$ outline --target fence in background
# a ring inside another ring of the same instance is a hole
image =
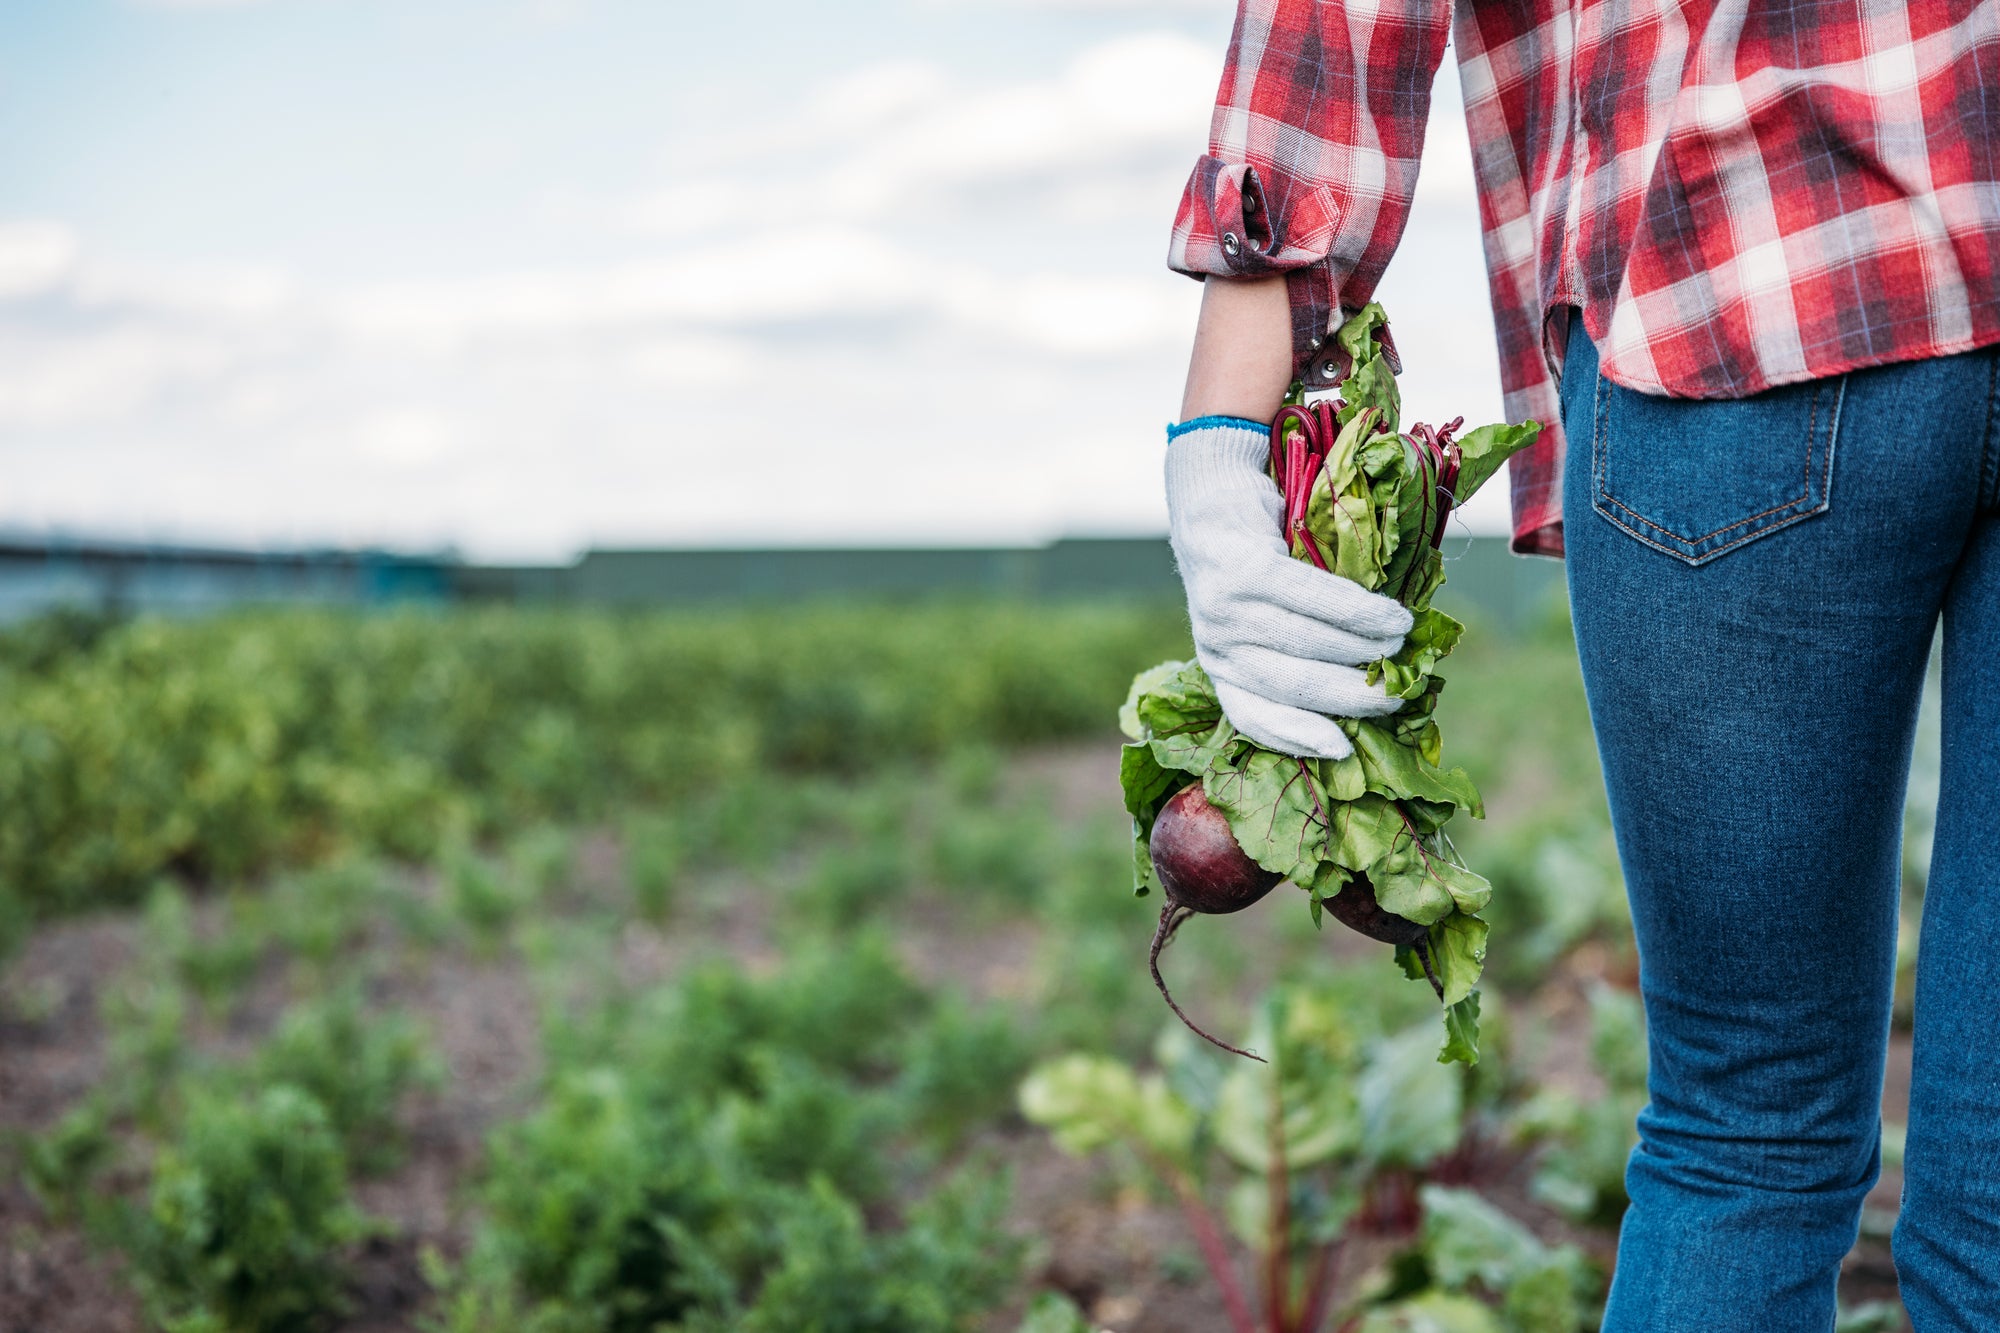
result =
[[[0,536],[0,623],[63,607],[112,613],[198,614],[245,603],[369,604],[468,601],[632,607],[774,601],[814,597],[911,598],[968,595],[1030,600],[1112,595],[1176,598],[1181,590],[1167,543],[1160,538],[1071,538],[1040,547],[729,550],[591,550],[571,565],[505,566],[464,563],[448,557],[360,551],[253,551]],[[1559,564],[1508,556],[1501,538],[1453,538],[1446,545],[1451,578],[1440,604],[1511,626],[1539,613],[1563,588]]]

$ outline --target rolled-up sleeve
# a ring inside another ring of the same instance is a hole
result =
[[[1295,372],[1306,376],[1341,308],[1357,309],[1371,298],[1404,229],[1417,176],[1433,78],[1443,54],[1451,16],[1448,0],[1241,0],[1205,154],[1199,159],[1180,202],[1170,245],[1169,266],[1193,277],[1251,278],[1285,273],[1291,305]]]

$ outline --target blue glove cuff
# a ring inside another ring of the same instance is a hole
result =
[[[1263,433],[1269,431],[1269,424],[1230,415],[1206,415],[1176,424],[1170,424],[1167,428],[1167,436],[1169,443],[1181,436],[1201,429],[1220,428],[1247,429]]]

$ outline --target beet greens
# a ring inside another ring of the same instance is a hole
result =
[[[1120,722],[1132,742],[1123,749],[1120,778],[1135,825],[1135,890],[1143,896],[1158,882],[1149,840],[1168,801],[1197,781],[1252,862],[1306,891],[1315,923],[1344,895],[1369,895],[1373,901],[1339,903],[1337,919],[1375,924],[1374,937],[1423,928],[1395,954],[1409,978],[1428,979],[1445,1007],[1446,1038],[1439,1060],[1477,1062],[1478,991],[1488,926],[1477,914],[1492,894],[1487,881],[1461,863],[1443,829],[1458,811],[1484,817],[1479,794],[1463,770],[1441,768],[1441,736],[1433,713],[1444,682],[1434,673],[1461,636],[1463,625],[1429,605],[1445,578],[1439,547],[1448,515],[1540,431],[1537,423],[1483,426],[1455,439],[1456,426],[1399,428],[1400,406],[1381,306],[1371,304],[1344,324],[1336,336],[1352,367],[1331,402],[1290,401],[1272,427],[1272,475],[1284,496],[1283,529],[1294,556],[1393,597],[1411,609],[1415,621],[1398,653],[1368,666],[1368,676],[1405,702],[1396,713],[1378,719],[1336,719],[1355,747],[1345,760],[1302,759],[1268,750],[1237,732],[1224,716],[1206,672],[1195,662],[1165,662],[1136,677]],[[1187,909],[1170,900],[1161,926],[1178,925]]]

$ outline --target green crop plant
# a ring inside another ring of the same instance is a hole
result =
[[[386,869],[365,859],[348,857],[279,878],[270,888],[264,908],[270,934],[290,955],[325,970],[342,951],[357,943],[387,899]]]
[[[1357,1333],[1578,1333],[1591,1324],[1591,1302],[1602,1286],[1598,1275],[1575,1246],[1550,1246],[1474,1191],[1426,1184],[1418,1193],[1424,1217],[1416,1243],[1394,1260],[1389,1283],[1359,1321]]]
[[[910,855],[901,837],[880,834],[855,845],[835,845],[822,852],[804,876],[794,899],[802,917],[814,930],[839,929],[878,917],[906,896],[911,880]]]
[[[121,1246],[151,1314],[168,1333],[284,1333],[311,1328],[342,1304],[340,1250],[367,1230],[347,1193],[346,1165],[335,1130],[317,1100],[295,1087],[274,1085],[241,1097],[202,1088],[189,1101],[177,1134],[159,1149],[145,1198],[119,1225]]]
[[[141,964],[116,977],[100,1001],[100,1010],[108,1033],[107,1076],[103,1082],[118,1112],[156,1122],[170,1089],[194,1060],[189,1034],[193,1020],[186,989],[161,967]]]
[[[236,898],[220,904],[220,921],[205,930],[186,891],[172,881],[162,880],[155,885],[145,904],[143,952],[147,959],[175,983],[183,985],[212,1011],[224,1011],[254,975],[268,948],[268,934],[258,913]]]
[[[573,832],[557,825],[544,824],[526,830],[510,840],[505,849],[505,859],[510,877],[519,885],[524,896],[531,901],[543,901],[566,887],[575,871],[577,855],[577,841]]]
[[[1586,1100],[1561,1089],[1546,1088],[1535,1094],[1513,1117],[1519,1138],[1547,1144],[1532,1184],[1534,1196],[1577,1221],[1614,1226],[1626,1207],[1625,1168],[1636,1139],[1635,1120],[1646,1099],[1647,1053],[1643,1012],[1636,995],[1599,984],[1590,993],[1593,1063],[1604,1085],[1603,1094]]]
[[[1067,1297],[1055,1292],[1042,1292],[1032,1302],[1015,1333],[1096,1333],[1080,1309]]]
[[[1388,1033],[1369,1029],[1367,1008],[1351,1002],[1357,992],[1286,986],[1266,998],[1253,1025],[1253,1041],[1270,1062],[1223,1064],[1180,1029],[1168,1029],[1156,1046],[1157,1073],[1144,1074],[1108,1057],[1068,1056],[1036,1068],[1020,1090],[1022,1111],[1070,1152],[1118,1152],[1166,1187],[1179,1207],[1228,1308],[1233,1333],[1266,1328],[1291,1333],[1320,1329],[1333,1310],[1345,1240],[1354,1226],[1408,1225],[1412,1182],[1460,1143],[1465,1107],[1465,1074],[1436,1062],[1434,1039],[1424,1025]],[[1226,1246],[1220,1217],[1252,1252],[1264,1317],[1262,1325]]]
[[[951,811],[935,831],[931,848],[931,874],[955,898],[989,905],[1003,911],[1030,906],[1047,884],[1055,860],[1051,826],[1045,812],[1030,806],[1009,808],[994,802],[960,807]]]
[[[72,1108],[45,1131],[15,1136],[11,1147],[21,1180],[49,1216],[62,1223],[87,1217],[94,1184],[101,1171],[116,1158],[117,1148],[110,1108],[104,1099],[92,1096]]]
[[[677,903],[688,858],[688,836],[680,821],[662,812],[644,812],[627,817],[620,832],[624,860],[623,871],[634,909],[641,918],[657,923],[665,919]]]
[[[1028,1069],[1031,1055],[1029,1037],[1011,1013],[1000,1005],[979,1005],[959,995],[948,995],[940,1001],[931,1017],[912,1033],[902,1051],[895,1089],[909,1125],[939,1147],[952,1148],[980,1126],[1000,1120],[1011,1112],[1015,1088]]]
[[[469,932],[474,942],[483,949],[493,949],[531,902],[523,885],[506,873],[501,866],[471,848],[460,846],[448,850],[442,869],[447,907],[451,915]]]
[[[783,971],[761,980],[718,962],[644,995],[620,996],[550,1032],[548,1092],[535,1112],[495,1132],[478,1200],[482,1218],[471,1254],[456,1273],[436,1265],[445,1290],[439,1326],[451,1332],[489,1327],[603,1333],[649,1330],[905,1330],[957,1333],[1000,1300],[1017,1267],[1019,1247],[1000,1230],[1005,1188],[992,1172],[972,1170],[935,1189],[923,1188],[927,1144],[939,1141],[989,1091],[962,1067],[992,1032],[947,1004],[938,1017],[879,937],[865,933],[800,951]]]
[[[1134,668],[1184,646],[1184,621],[1170,605],[808,607],[622,615],[574,611],[467,610],[371,616],[319,610],[242,612],[196,621],[137,620],[76,633],[31,625],[0,634],[6,688],[0,688],[0,881],[36,916],[137,899],[163,870],[227,880],[358,849],[414,859],[467,836],[489,837],[540,819],[592,819],[638,805],[718,799],[729,851],[753,856],[772,842],[772,774],[869,772],[968,745],[1024,743],[1096,733]]]
[[[368,1012],[355,989],[348,987],[288,1009],[245,1070],[251,1085],[281,1084],[297,1087],[317,1099],[354,1168],[371,1173],[389,1168],[399,1159],[402,1143],[395,1116],[402,1099],[417,1088],[439,1084],[443,1074],[416,1024],[407,1015]]]

